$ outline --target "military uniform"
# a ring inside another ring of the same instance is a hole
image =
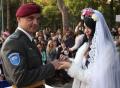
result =
[[[3,65],[4,73],[7,80],[12,84],[13,84],[19,88],[22,88],[33,84],[40,81],[48,78],[54,75],[55,70],[54,66],[50,63],[43,66],[42,64],[41,55],[36,46],[28,37],[25,33],[20,30],[17,29],[4,43],[1,50]]]

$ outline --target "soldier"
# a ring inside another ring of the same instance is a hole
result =
[[[44,80],[48,78],[53,76],[58,66],[58,62],[59,61],[55,60],[48,64],[44,65],[42,63],[41,55],[36,45],[33,40],[34,39],[34,35],[37,30],[39,27],[40,19],[41,7],[38,5],[34,3],[26,3],[28,4],[24,4],[19,7],[16,13],[17,23],[18,21],[18,26],[15,32],[7,38],[2,47],[1,52],[1,53],[3,64],[4,73],[6,78],[12,85],[13,88],[44,88]]]

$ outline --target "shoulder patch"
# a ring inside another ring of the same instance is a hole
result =
[[[14,65],[19,65],[20,63],[20,58],[19,53],[11,53],[10,55],[9,53],[8,59],[9,59],[11,64]]]

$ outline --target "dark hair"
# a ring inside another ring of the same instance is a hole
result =
[[[96,22],[97,21],[95,21],[90,17],[85,17],[84,20],[85,25],[91,29],[92,30],[91,39],[93,36],[95,32]]]

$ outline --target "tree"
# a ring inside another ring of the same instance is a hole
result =
[[[69,29],[69,20],[68,13],[68,9],[65,5],[63,0],[57,0],[57,4],[60,11],[62,15],[63,28],[63,30]]]
[[[10,31],[11,27],[10,26],[11,17],[10,16],[10,6],[11,0],[7,0],[7,25],[5,31]]]
[[[66,28],[65,26],[68,25],[67,27],[71,26],[73,29],[80,19],[81,11],[81,10],[86,7],[91,7],[95,9],[97,9],[101,11],[105,17],[107,21],[108,25],[110,25],[110,27],[113,27],[115,23],[115,17],[116,13],[118,16],[120,13],[120,0],[112,0],[112,3],[108,4],[106,4],[107,0],[3,0],[4,16],[4,26],[7,28],[11,28],[11,33],[14,32],[15,29],[17,25],[16,18],[15,14],[17,9],[19,6],[20,5],[27,2],[33,2],[33,1],[38,4],[42,6],[43,10],[42,9],[41,25],[40,23],[41,29],[49,26],[50,27],[54,29],[61,28],[64,28],[62,29]],[[58,7],[58,1],[63,2],[64,6],[60,7],[63,9],[65,9],[64,12],[60,11]],[[61,16],[65,13],[67,13],[66,17],[64,15],[63,17]],[[1,19],[2,18],[2,14],[0,14]],[[12,17],[12,18],[9,17],[13,16]],[[68,19],[69,17],[71,19]],[[65,21],[67,23],[64,23]],[[112,16],[111,14],[112,12]],[[67,16],[68,18],[66,18]],[[64,22],[63,21],[64,18]],[[7,10],[8,9],[10,10]]]
[[[23,4],[29,2],[33,2],[33,0],[20,0],[20,3]]]
[[[56,0],[35,0],[34,3],[35,1],[38,5],[39,3],[42,8],[42,13],[41,22],[40,26],[41,25],[40,29],[42,29],[46,27],[50,27],[51,29],[56,30],[57,28],[61,28],[62,24],[61,19],[62,21],[61,16],[61,14],[56,4]]]

